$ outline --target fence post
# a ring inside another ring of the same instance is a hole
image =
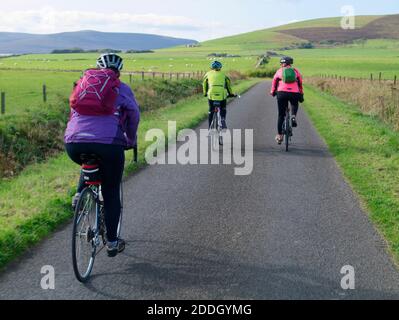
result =
[[[144,82],[145,76],[145,72],[142,72],[142,79]]]
[[[1,92],[1,114],[5,114],[5,92]]]
[[[129,81],[131,85],[132,83],[132,74],[129,74]]]
[[[47,101],[47,89],[45,84],[43,84],[43,102],[46,103]]]
[[[370,77],[370,81],[373,81],[373,74],[371,73]]]
[[[153,72],[153,78],[154,80],[156,75],[155,72]]]
[[[395,74],[394,79],[394,86],[396,86],[397,81],[397,77]]]
[[[382,73],[380,71],[379,76],[379,82],[381,82],[382,78]]]

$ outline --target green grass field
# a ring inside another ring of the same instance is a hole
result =
[[[72,90],[73,82],[79,78],[80,73],[62,72],[50,72],[20,71],[16,70],[10,71],[4,71],[0,70],[0,91],[6,92],[6,114],[14,114],[22,112],[28,109],[31,110],[35,108],[43,108],[43,85],[46,84],[48,95],[48,106],[59,101],[60,97],[67,97]]]
[[[186,51],[182,48],[176,48],[172,50],[160,50],[154,53],[132,54],[120,54],[124,59],[124,71],[168,72],[194,72],[209,69],[211,59],[206,56],[214,52],[210,49],[205,52],[200,52],[188,50]],[[25,69],[64,70],[82,70],[95,67],[95,64],[98,54],[86,53],[84,54],[57,54],[29,55],[19,56],[2,59],[0,61],[0,68]],[[250,57],[240,57],[238,58],[225,59],[225,70],[249,69],[257,63]],[[217,53],[221,50],[216,50]]]
[[[380,41],[381,48],[374,46],[376,42],[372,42],[364,47],[358,46],[351,46],[332,49],[319,49],[297,50],[292,50],[284,52],[296,58],[296,66],[303,72],[305,76],[309,76],[321,74],[338,74],[336,75],[358,78],[369,78],[371,73],[377,74],[382,71],[384,79],[392,79],[395,75],[399,75],[399,41],[390,41],[386,40],[386,46],[393,46],[388,49],[382,45],[384,42]]]
[[[73,84],[81,76],[82,72],[64,72],[50,71],[0,70],[0,91],[6,92],[6,115],[22,113],[36,108],[51,107],[54,103],[58,103],[60,99],[64,99],[68,98],[72,90]],[[132,79],[132,86],[135,87],[142,82],[141,75],[135,75]],[[46,84],[47,98],[47,103],[43,104],[43,85]],[[121,80],[127,83],[130,83],[129,75],[122,75]],[[147,80],[152,79],[152,76],[146,75]],[[175,75],[172,79],[176,80]],[[157,79],[161,78],[157,75]],[[164,79],[168,80],[168,76]]]
[[[42,86],[46,83],[48,94],[48,101],[50,105],[61,96],[65,98],[69,95],[73,82],[80,77],[81,72],[64,72],[50,71],[59,69],[72,70],[83,70],[92,66],[98,55],[94,54],[68,54],[64,55],[31,55],[9,58],[0,60],[0,91],[6,92],[7,108],[7,113],[13,113],[40,106],[42,102]],[[399,75],[399,40],[370,40],[365,43],[357,43],[347,46],[336,48],[326,48],[277,51],[282,55],[289,55],[294,57],[296,61],[296,66],[303,74],[305,78],[316,75],[325,74],[359,78],[369,78],[372,72],[376,77],[381,71],[384,79],[393,79],[394,75]],[[188,72],[207,71],[212,59],[206,56],[211,52],[234,52],[226,50],[231,47],[223,45],[227,38],[218,44],[196,48],[176,48],[158,51],[152,54],[124,55],[126,62],[126,70],[135,71],[158,72]],[[220,58],[225,67],[225,71],[236,70],[244,72],[253,71],[257,61],[258,54],[267,50],[258,43],[259,48],[251,55],[247,52],[238,58]],[[272,58],[269,68],[278,67],[278,58]],[[22,68],[44,69],[49,71],[18,70]],[[123,76],[122,81],[129,82],[128,76]],[[15,70],[5,70],[1,68],[12,68]],[[140,81],[139,75],[133,81]]]

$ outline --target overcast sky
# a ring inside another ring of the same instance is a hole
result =
[[[127,32],[150,33],[194,39],[201,41],[279,25],[291,22],[324,17],[341,16],[341,8],[346,5],[353,5],[356,15],[389,14],[399,13],[399,0],[333,0],[329,1],[313,0],[177,0],[77,0],[13,0],[11,1],[2,1],[0,15],[0,31],[39,33],[53,33],[66,31],[93,30],[115,32]]]

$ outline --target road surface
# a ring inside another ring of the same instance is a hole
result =
[[[264,95],[271,83],[265,82],[256,86],[241,98],[230,103],[228,122],[230,128],[254,129],[254,170],[250,176],[234,176],[234,165],[172,165],[150,166],[129,178],[125,184],[125,208],[124,234],[128,244],[125,253],[111,260],[103,252],[96,261],[91,281],[84,286],[75,280],[72,269],[70,248],[71,224],[65,226],[10,266],[0,276],[0,299],[7,299],[361,299],[399,298],[399,274],[386,250],[384,242],[362,210],[358,200],[344,179],[336,163],[305,114],[301,111],[291,151],[287,153],[274,142],[277,115],[275,99]],[[45,265],[55,266],[55,290],[43,290],[40,285],[41,269]],[[355,271],[355,290],[342,290],[341,285],[341,268],[348,265],[353,266]]]

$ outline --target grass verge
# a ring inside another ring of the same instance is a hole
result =
[[[307,86],[305,109],[318,131],[324,138],[329,147],[331,152],[335,157],[344,174],[360,197],[362,202],[370,217],[387,241],[391,252],[396,262],[399,263],[399,133],[394,131],[391,127],[374,116],[363,114],[360,109],[349,105],[330,95],[309,86]]]
[[[6,264],[33,245],[37,243],[63,223],[69,220],[73,214],[70,207],[71,196],[74,194],[79,173],[79,169],[66,155],[62,154],[43,163],[28,166],[20,175],[13,179],[0,183],[0,268],[4,267]],[[145,131],[154,128],[166,129],[168,120],[177,121],[178,130],[193,127],[197,125],[206,118],[208,110],[205,98],[199,95],[162,109],[144,113],[142,119],[139,130],[139,164],[131,164],[132,155],[130,151],[127,155],[127,164],[125,174],[129,174],[141,167],[145,166],[144,151],[151,142],[144,142]],[[243,93],[261,80],[251,79],[238,84],[234,89],[238,93]]]

